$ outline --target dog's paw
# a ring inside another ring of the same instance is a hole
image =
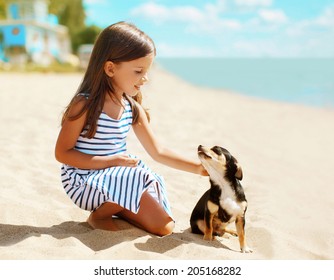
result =
[[[246,246],[244,247],[242,247],[241,250],[242,253],[251,253],[254,251],[252,249]]]
[[[223,230],[217,230],[213,232],[213,236],[215,236],[222,237],[225,233],[225,231]]]
[[[203,240],[212,241],[216,238],[215,237],[211,235],[204,235]]]
[[[228,233],[233,236],[238,236],[237,232],[233,230],[227,229],[229,230],[225,229],[225,232]]]

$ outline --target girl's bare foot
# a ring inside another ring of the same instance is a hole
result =
[[[87,220],[88,224],[94,229],[99,229],[113,231],[118,231],[119,229],[114,222],[112,217],[103,218],[103,219],[96,217],[95,217],[94,213],[95,212],[91,213]]]

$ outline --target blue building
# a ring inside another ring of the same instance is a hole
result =
[[[7,19],[0,21],[0,60],[14,64],[18,64],[25,63],[29,61],[43,65],[48,65],[54,60],[61,62],[65,62],[71,53],[71,48],[70,39],[67,27],[58,24],[57,18],[53,15],[48,14],[48,0],[6,0],[6,9]]]

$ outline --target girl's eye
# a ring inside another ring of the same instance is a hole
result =
[[[138,74],[141,74],[143,72],[141,71],[134,71]]]

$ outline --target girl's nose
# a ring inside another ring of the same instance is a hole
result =
[[[149,80],[147,73],[142,77],[143,82],[148,82]]]

